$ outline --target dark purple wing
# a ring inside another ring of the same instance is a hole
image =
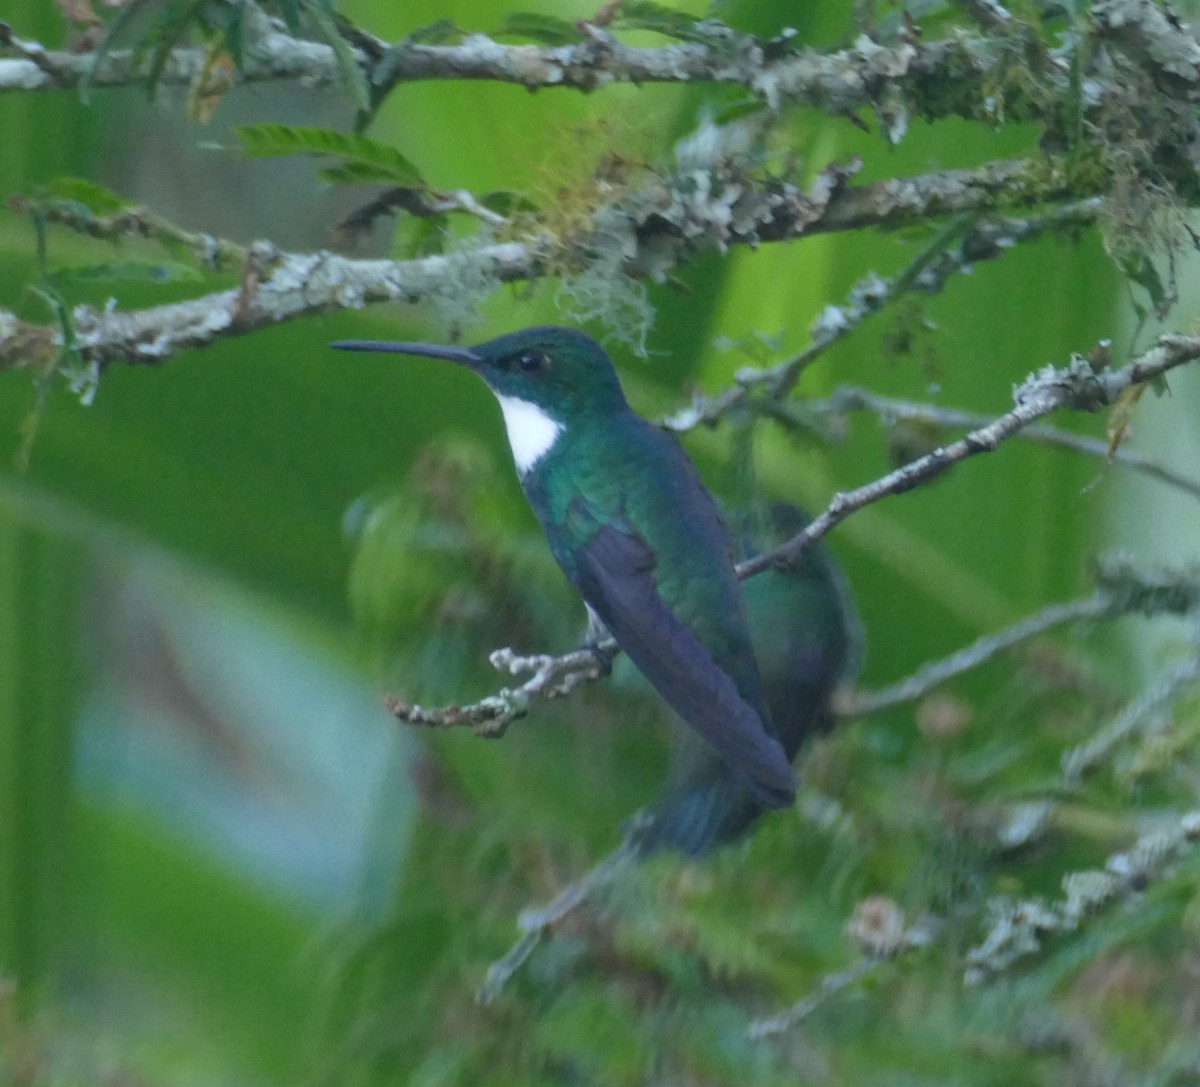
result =
[[[787,807],[794,801],[795,781],[788,759],[778,741],[768,732],[759,712],[742,698],[732,678],[716,664],[712,654],[671,611],[659,594],[654,577],[655,554],[642,538],[627,527],[600,526],[575,555],[572,570],[579,591],[604,622],[622,649],[672,708],[714,748],[731,767],[743,777],[761,803],[771,807]]]

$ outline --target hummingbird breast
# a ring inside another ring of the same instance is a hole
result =
[[[663,698],[746,779],[763,803],[777,808],[791,803],[795,786],[788,760],[773,734],[763,699],[740,587],[733,570],[731,543],[716,504],[701,483],[691,463],[672,437],[628,411],[589,427],[568,426],[551,450],[523,478],[527,495],[546,532],[553,553],[572,583]]]

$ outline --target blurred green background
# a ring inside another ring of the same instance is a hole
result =
[[[475,1009],[471,995],[488,963],[508,948],[519,908],[547,897],[618,843],[620,821],[654,797],[667,759],[663,712],[629,674],[538,710],[499,743],[401,730],[379,704],[385,689],[422,702],[464,701],[495,689],[488,649],[567,650],[583,620],[519,493],[492,398],[471,376],[430,361],[336,355],[322,345],[341,336],[443,339],[466,314],[419,305],[316,318],[189,352],[160,367],[111,367],[90,406],[19,371],[0,375],[0,1078],[27,1083],[1049,1083],[1087,1063],[1070,1045],[1039,1051],[1018,1029],[1027,1015],[1059,1015],[1116,1069],[1160,1063],[1196,1033],[1196,864],[1175,876],[1141,925],[1114,920],[1039,962],[998,1004],[961,994],[961,955],[979,930],[966,928],[915,963],[894,967],[781,1044],[747,1041],[748,1016],[790,1003],[855,955],[843,923],[863,897],[884,894],[907,913],[978,914],[989,895],[1056,894],[1060,876],[1132,841],[1144,814],[1194,801],[1196,712],[1180,710],[1175,760],[1150,775],[1107,773],[1077,796],[1048,846],[1007,858],[976,844],[967,815],[992,803],[1055,791],[1059,755],[1129,697],[1176,643],[1134,623],[1066,632],[951,685],[968,724],[952,737],[917,729],[912,706],[849,724],[813,749],[798,810],[767,820],[752,842],[697,865],[656,861],[606,918],[556,936],[496,1007]],[[927,487],[864,511],[831,536],[867,629],[864,686],[878,686],[1042,605],[1086,590],[1088,559],[1115,544],[1186,555],[1198,526],[1174,494],[1070,453],[1011,443]],[[354,111],[338,93],[260,86],[228,95],[207,127],[186,120],[182,89],[96,91],[89,106],[72,93],[6,94],[0,110],[0,192],[27,195],[59,176],[90,177],[187,228],[296,250],[323,247],[362,193],[319,185],[311,159],[249,160],[230,150],[232,126],[266,120],[348,127]],[[868,324],[804,376],[802,394],[820,397],[841,381],[975,411],[1005,411],[1013,382],[1108,335],[1129,346],[1126,294],[1093,230],[1072,243],[1047,237]],[[586,182],[607,151],[658,163],[724,94],[710,88],[614,87],[586,97],[478,83],[420,83],[393,93],[370,132],[400,148],[436,187],[520,191],[543,203]],[[782,353],[804,347],[813,318],[867,272],[895,273],[929,240],[919,232],[839,236],[697,259],[648,295],[656,313],[646,359],[609,340],[632,402],[651,417],[724,387],[747,357],[713,341],[778,335]],[[811,507],[887,471],[899,436],[864,416],[836,441],[759,425],[752,441],[729,426],[684,441],[715,490],[735,504],[761,493]],[[793,110],[785,129],[810,170],[859,152],[869,178],[979,163],[1034,149],[1036,131],[918,123],[897,149],[839,119]],[[494,30],[508,9],[496,0],[346,3],[339,10],[387,39],[446,15],[467,29]],[[729,0],[719,17],[764,34],[791,24],[816,47],[853,38],[852,6]],[[0,304],[44,323],[33,223],[0,211]],[[463,330],[468,341],[564,316],[551,281],[498,292]],[[1181,376],[1137,432],[1195,474],[1194,381]],[[197,283],[72,283],[70,300],[138,307],[194,294]],[[9,0],[4,16],[21,36],[61,45],[64,21],[46,0]],[[50,227],[45,256],[49,271],[115,260],[112,247]],[[26,470],[14,467],[31,415],[44,395]],[[537,10],[578,19],[587,7],[545,0]],[[1103,419],[1065,423],[1101,435]],[[892,349],[914,327],[911,351]]]

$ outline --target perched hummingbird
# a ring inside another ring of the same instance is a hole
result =
[[[732,541],[714,501],[674,437],[636,415],[628,405],[609,357],[597,343],[579,331],[553,325],[518,331],[470,348],[420,343],[351,340],[332,343],[334,348],[428,356],[463,364],[481,376],[499,400],[519,479],[555,558],[588,607],[663,698],[707,744],[759,808],[783,808],[794,802],[795,784],[788,757],[773,730],[756,663],[741,590],[733,568]]]
[[[838,685],[854,676],[861,656],[861,629],[847,585],[831,555],[818,543],[787,567],[768,570],[742,583],[765,699],[777,735],[790,761],[805,741],[828,730],[834,722],[830,701]],[[670,778],[659,802],[631,829],[630,840],[641,856],[669,848],[694,855],[741,836],[765,809],[754,794],[713,751],[683,733],[677,739]],[[795,506],[777,503],[753,517],[731,510],[739,559],[748,559],[785,541],[803,530],[809,518]]]

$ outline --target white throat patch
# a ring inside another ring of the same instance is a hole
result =
[[[552,448],[564,429],[563,425],[553,419],[534,403],[521,399],[497,394],[504,418],[508,438],[518,473],[522,477]]]

